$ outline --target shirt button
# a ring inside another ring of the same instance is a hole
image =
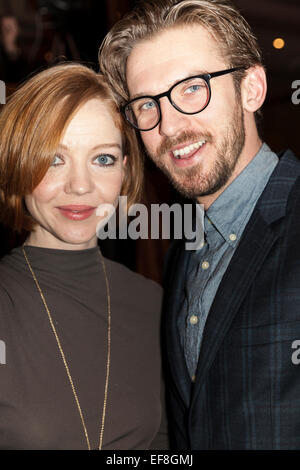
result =
[[[230,234],[229,238],[231,241],[235,241],[237,238],[236,234],[232,233],[233,234]]]
[[[192,315],[190,318],[190,320],[189,320],[192,325],[193,325],[197,324],[198,320],[198,317],[196,315]]]
[[[209,262],[208,261],[204,261],[202,264],[202,269],[205,270],[209,268]]]
[[[196,379],[196,375],[193,375],[191,379],[193,383],[194,383]]]

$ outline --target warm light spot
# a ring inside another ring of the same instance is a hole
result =
[[[273,47],[277,49],[282,49],[285,45],[285,41],[281,38],[277,38],[275,39],[274,39],[273,43]]]

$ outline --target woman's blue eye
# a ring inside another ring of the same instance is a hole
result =
[[[57,166],[61,164],[62,163],[62,159],[59,155],[55,155],[53,160],[51,164],[51,166]]]
[[[109,166],[114,164],[116,160],[116,159],[114,156],[105,154],[102,154],[98,156],[97,155],[96,159],[98,163],[102,166]]]

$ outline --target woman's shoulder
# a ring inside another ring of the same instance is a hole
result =
[[[24,287],[24,273],[21,268],[18,257],[15,252],[17,251],[16,249],[0,258],[0,302],[3,303],[5,299],[9,299],[11,304],[11,300],[20,288]]]
[[[10,269],[0,259],[0,312],[2,313],[7,312],[10,310],[12,303],[12,293],[10,287],[10,285],[14,282],[13,280],[13,276]]]
[[[7,281],[11,278],[12,279],[18,277],[19,272],[17,263],[16,262],[14,252],[17,250],[14,250],[9,253],[6,254],[0,258],[0,285],[1,283],[6,285]]]
[[[153,280],[147,278],[142,275],[131,270],[122,264],[116,262],[105,258],[105,262],[109,281],[112,289],[114,291],[118,290],[119,294],[124,298],[133,300],[137,304],[147,304],[151,306],[155,305],[160,309],[163,291],[161,286]]]
[[[153,294],[162,295],[162,288],[159,284],[152,280],[140,274],[133,271],[124,265],[120,263],[111,260],[105,257],[105,264],[108,272],[112,277],[114,281],[119,281],[126,282],[127,287],[135,289],[138,287],[144,291],[144,292],[148,292]]]

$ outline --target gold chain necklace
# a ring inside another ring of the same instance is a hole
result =
[[[91,450],[90,442],[85,422],[79,401],[77,394],[62,347],[55,327],[47,304],[44,296],[38,281],[32,268],[23,245],[22,248],[24,256],[28,266],[44,304],[52,330],[54,334],[68,377],[79,413],[81,420],[87,444],[89,450]],[[106,374],[103,407],[98,450],[102,449],[106,413],[110,367],[111,343],[111,303],[109,285],[104,259],[100,250],[99,251],[99,255],[101,259],[104,276],[105,277],[107,296],[108,322],[107,333],[107,353]]]

